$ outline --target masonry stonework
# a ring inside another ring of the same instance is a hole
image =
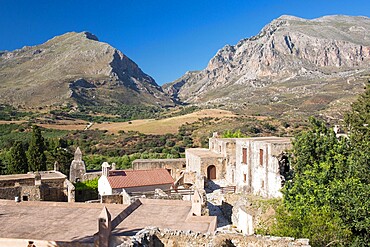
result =
[[[180,158],[178,159],[138,159],[133,161],[132,164],[132,169],[135,170],[139,170],[160,169],[165,169],[169,171],[171,175],[174,179],[175,180],[179,179],[182,174],[182,173],[186,168],[186,162],[184,158]]]

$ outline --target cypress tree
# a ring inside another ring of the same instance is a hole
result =
[[[14,145],[10,150],[10,155],[7,172],[9,174],[18,174],[25,173],[29,170],[28,169],[27,159],[25,151],[21,142],[17,141]]]
[[[29,171],[39,171],[46,170],[46,157],[44,152],[45,150],[45,146],[44,139],[42,136],[40,128],[37,126],[33,126],[33,130],[31,139],[27,153],[28,163],[29,167]]]

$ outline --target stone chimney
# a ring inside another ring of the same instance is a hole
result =
[[[36,185],[41,185],[41,174],[37,171],[35,174],[35,185],[38,186]]]
[[[103,162],[102,167],[102,175],[107,177],[109,176],[109,172],[110,164],[109,166],[108,162]]]
[[[116,170],[116,163],[112,163],[111,169],[112,171]]]
[[[98,235],[99,240],[98,238],[99,243],[98,246],[101,247],[109,247],[109,240],[111,233],[111,215],[105,206],[104,207],[101,213],[98,218],[98,230],[99,228]]]

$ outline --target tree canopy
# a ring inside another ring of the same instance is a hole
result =
[[[8,174],[13,174],[26,173],[28,170],[28,166],[26,154],[23,146],[22,142],[18,141],[16,141],[14,145],[10,150],[9,162],[8,165],[7,170]]]
[[[290,162],[294,172],[292,179],[285,184],[283,191],[283,205],[277,212],[276,223],[271,230],[270,234],[309,238],[312,246],[366,246],[370,241],[370,178],[369,174],[370,168],[369,130],[370,90],[368,86],[366,91],[352,106],[345,119],[349,133],[348,137],[337,138],[333,130],[329,129],[325,123],[312,118],[310,120],[311,125],[310,129],[295,136]]]
[[[46,169],[46,165],[45,146],[44,139],[42,136],[40,128],[37,126],[33,126],[32,136],[30,142],[29,147],[27,153],[28,163],[29,167],[29,171],[45,171]]]

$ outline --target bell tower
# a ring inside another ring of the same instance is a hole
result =
[[[83,180],[83,177],[86,172],[86,169],[84,161],[82,159],[82,153],[79,147],[77,147],[77,148],[74,155],[74,159],[71,164],[70,169],[70,175],[69,180],[74,183]]]

